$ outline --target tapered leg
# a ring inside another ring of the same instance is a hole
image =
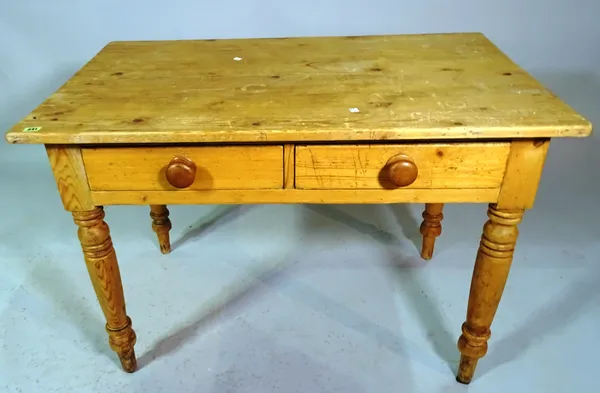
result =
[[[108,226],[104,221],[104,212],[102,207],[97,207],[92,210],[73,212],[74,221],[79,226],[78,233],[89,274],[100,305],[107,321],[106,328],[109,338],[109,343],[111,347],[119,356],[123,369],[128,372],[134,372],[137,367],[134,346],[136,340],[136,336],[132,328],[131,319],[127,316],[120,274],[116,256],[111,240]]]
[[[508,211],[496,209],[496,205],[490,205],[487,214],[489,219],[484,226],[483,233],[476,259],[471,286],[466,321],[462,327],[462,334],[458,341],[458,347],[461,353],[461,358],[456,381],[467,384],[472,379],[478,360],[487,353],[487,342],[491,336],[490,328],[503,292],[509,272],[518,235],[518,225],[522,219],[523,211],[519,210]]]
[[[158,238],[160,249],[163,254],[168,254],[171,250],[169,232],[172,227],[171,222],[169,218],[169,211],[165,205],[150,205],[151,210],[150,215],[153,221],[152,226],[153,231],[156,233]]]
[[[422,241],[422,246],[421,255],[423,259],[428,260],[432,258],[434,248],[435,240],[441,233],[441,222],[443,218],[442,210],[444,205],[441,203],[426,203],[425,210],[422,215],[424,220],[420,227],[420,231],[423,236]]]

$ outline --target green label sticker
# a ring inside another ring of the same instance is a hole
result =
[[[36,132],[42,129],[42,127],[27,127],[23,129],[23,132]]]

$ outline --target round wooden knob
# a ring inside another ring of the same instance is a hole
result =
[[[392,184],[398,187],[405,187],[413,183],[418,178],[418,169],[413,159],[404,154],[398,154],[387,161],[386,168],[388,177]]]
[[[195,180],[196,172],[196,166],[193,161],[186,157],[178,156],[171,160],[168,165],[165,172],[167,181],[174,187],[182,189],[191,186]]]

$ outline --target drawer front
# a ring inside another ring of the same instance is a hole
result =
[[[357,145],[300,145],[296,147],[296,171],[295,180],[296,188],[303,189],[393,189],[400,188],[433,189],[488,188],[499,188],[503,178],[510,147],[510,143],[471,143],[431,144],[423,144]]]
[[[121,191],[136,190],[140,191],[189,190],[265,189],[277,189],[283,187],[283,146],[197,146],[87,148],[81,149],[91,191]],[[169,182],[167,175],[179,170],[178,176],[186,176],[192,184],[184,186],[174,187],[175,181]],[[194,167],[193,175],[185,171],[190,165]],[[180,160],[176,169],[173,159]],[[183,170],[181,160],[185,161]]]

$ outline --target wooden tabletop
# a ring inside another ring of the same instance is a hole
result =
[[[480,33],[457,34],[259,39],[111,42],[54,94],[6,134],[7,141],[14,143],[62,143],[67,144],[110,143],[334,141],[359,140],[460,139],[585,136],[591,132],[591,124],[542,86]]]

